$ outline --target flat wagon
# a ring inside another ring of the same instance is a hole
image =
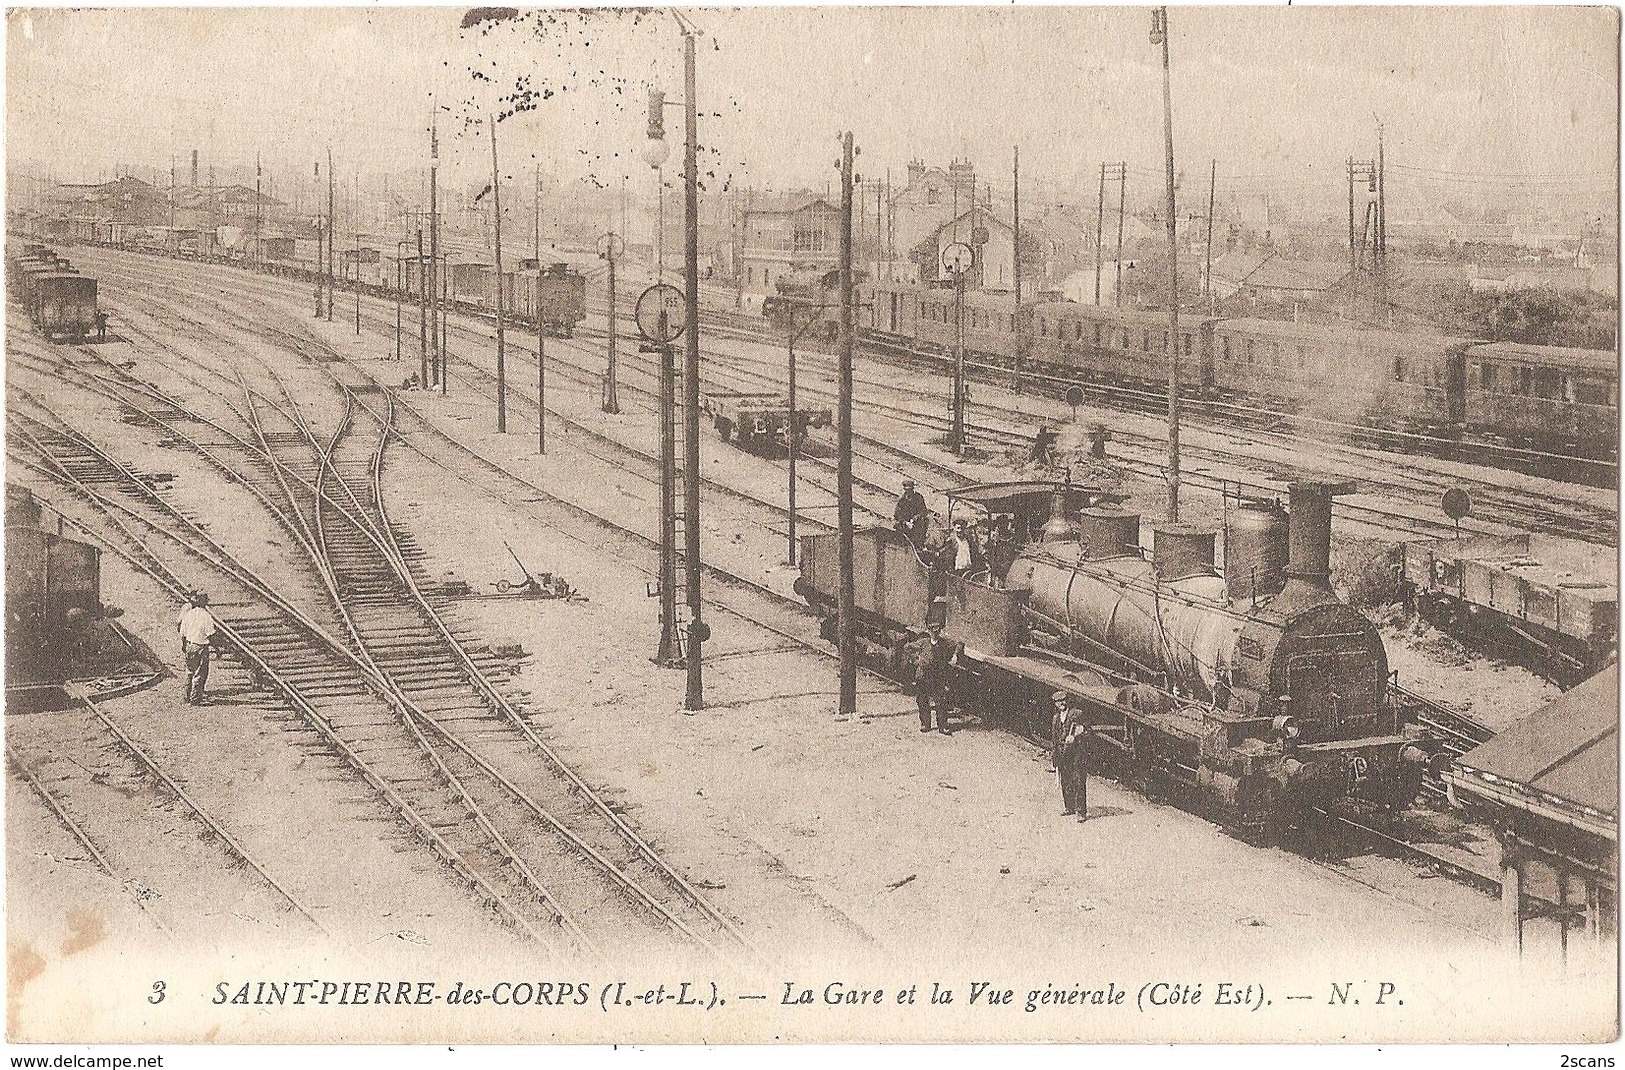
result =
[[[1560,684],[1577,683],[1604,667],[1617,651],[1618,588],[1615,580],[1617,561],[1610,549],[1528,533],[1509,536],[1488,535],[1402,544],[1400,570],[1404,591],[1422,616],[1463,637],[1535,658],[1535,665]]]

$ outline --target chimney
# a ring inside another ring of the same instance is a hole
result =
[[[1290,484],[1289,549],[1287,571],[1288,580],[1300,580],[1322,590],[1330,590],[1329,571],[1332,503],[1334,496],[1350,493],[1355,490],[1354,482],[1328,483],[1312,481],[1298,481]]]
[[[190,184],[193,189],[198,188],[199,174],[199,150],[193,149],[191,152],[191,180]]]

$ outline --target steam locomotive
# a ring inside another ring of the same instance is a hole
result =
[[[860,645],[883,669],[901,676],[910,640],[934,620],[961,649],[955,690],[959,706],[1028,733],[1047,735],[1053,693],[1088,713],[1101,753],[1130,779],[1167,787],[1239,826],[1262,832],[1348,799],[1395,809],[1413,802],[1437,747],[1390,697],[1387,655],[1374,625],[1332,593],[1329,578],[1331,500],[1350,486],[1307,482],[1292,483],[1289,512],[1276,501],[1246,501],[1229,512],[1222,575],[1214,566],[1216,532],[1158,524],[1149,555],[1139,545],[1141,516],[1115,507],[1121,499],[1067,483],[1017,482],[966,487],[951,495],[951,505],[1009,517],[1022,547],[1004,578],[948,575],[933,568],[904,536],[882,527],[859,531],[854,538],[855,604]],[[824,619],[826,638],[834,638],[838,573],[838,535],[804,536],[797,590]]]

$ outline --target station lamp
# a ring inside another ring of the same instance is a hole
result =
[[[642,153],[644,161],[653,169],[660,169],[669,157],[669,146],[665,139],[664,120],[665,92],[651,87],[648,98],[648,115],[647,138]]]

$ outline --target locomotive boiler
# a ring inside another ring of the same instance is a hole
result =
[[[1260,828],[1351,797],[1388,807],[1414,800],[1433,747],[1390,700],[1387,655],[1374,625],[1336,596],[1329,582],[1331,502],[1342,487],[1319,483],[1292,484],[1290,512],[1271,502],[1250,502],[1230,512],[1223,573],[1215,567],[1216,533],[1175,525],[1155,526],[1149,555],[1139,545],[1141,518],[1072,487],[1026,483],[973,487],[954,492],[955,502],[1013,517],[1015,530],[1032,532],[1002,581],[938,574],[895,532],[860,532],[855,595],[862,637],[888,667],[902,666],[902,641],[934,616],[963,648],[958,693],[961,706],[1035,734],[1046,734],[1052,693],[1087,711],[1102,754],[1131,779],[1169,786],[1242,825]],[[834,536],[811,536],[803,541],[801,593],[828,617],[832,612],[836,567]]]

